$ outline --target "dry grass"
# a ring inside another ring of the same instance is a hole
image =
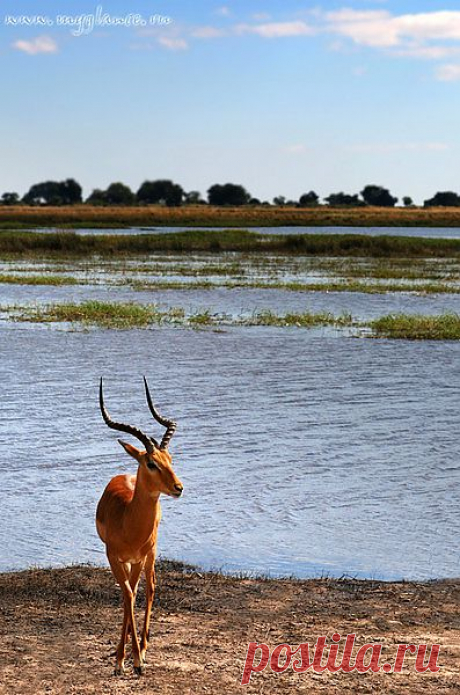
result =
[[[104,207],[80,205],[57,207],[0,206],[0,226],[59,226],[92,227],[169,226],[330,226],[425,227],[460,227],[460,208],[380,208],[370,207],[345,209],[322,206],[314,208],[277,207],[259,206],[235,207],[187,206],[176,208],[168,208],[160,206]]]

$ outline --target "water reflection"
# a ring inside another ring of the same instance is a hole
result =
[[[325,226],[319,227],[288,226],[272,227],[250,227],[243,225],[243,227],[255,233],[284,235],[291,234],[355,234],[375,236],[385,235],[398,236],[410,236],[434,238],[460,238],[460,228],[432,227],[358,227],[348,226],[344,227],[336,226],[329,227]],[[70,232],[84,235],[115,234],[129,235],[170,233],[187,231],[191,228],[178,226],[137,227],[125,229],[116,228],[103,230],[90,228],[74,230]],[[193,230],[210,231],[221,231],[229,227],[205,227],[193,226]],[[34,229],[29,231],[50,233],[63,230],[58,228]]]

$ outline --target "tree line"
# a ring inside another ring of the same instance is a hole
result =
[[[241,185],[230,183],[212,185],[208,190],[206,200],[195,190],[187,192],[178,184],[168,179],[145,181],[135,193],[130,187],[120,182],[111,183],[105,190],[95,189],[84,201],[82,186],[72,178],[61,181],[46,181],[32,185],[22,199],[17,192],[4,192],[0,199],[0,205],[46,205],[57,206],[83,204],[102,206],[122,206],[159,204],[171,207],[186,205],[238,206],[249,205],[266,205],[304,207],[314,207],[324,204],[333,207],[361,207],[365,206],[394,207],[398,201],[386,188],[374,184],[365,186],[359,194],[347,194],[343,192],[332,193],[320,202],[320,197],[312,190],[301,195],[298,200],[290,200],[283,196],[276,196],[271,203],[254,197]],[[438,192],[431,198],[424,201],[424,207],[440,206],[451,207],[460,207],[460,195],[451,191]],[[406,208],[414,205],[411,197],[405,196],[401,201]]]

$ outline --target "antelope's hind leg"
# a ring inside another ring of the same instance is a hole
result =
[[[143,672],[143,664],[144,660],[140,648],[138,638],[136,625],[134,616],[131,630],[132,638],[132,648],[134,660],[134,670],[137,675],[141,675]],[[138,564],[132,565],[130,576],[130,584],[133,594],[133,607],[134,609],[138,589],[141,572],[143,568],[144,564],[143,562]],[[128,626],[127,633],[125,637],[125,642],[127,642],[129,638],[129,623]],[[136,659],[134,656],[137,652],[139,655],[139,662],[136,666]]]
[[[135,621],[134,610],[134,605],[139,577],[142,568],[142,564],[132,566],[128,563],[122,563],[117,559],[109,555],[108,558],[113,573],[121,588],[123,593],[124,613],[121,637],[116,653],[116,661],[115,674],[120,675],[124,673],[125,669],[124,663],[125,657],[126,640],[129,631],[131,631],[132,639],[132,649],[134,665],[134,670],[139,676],[142,672],[142,667],[140,655],[140,650]]]

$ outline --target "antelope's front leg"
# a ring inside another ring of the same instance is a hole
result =
[[[155,589],[155,569],[154,565],[155,559],[154,554],[152,551],[147,557],[145,565],[146,589],[146,606],[144,623],[141,641],[141,658],[144,663],[150,636],[150,621]]]

